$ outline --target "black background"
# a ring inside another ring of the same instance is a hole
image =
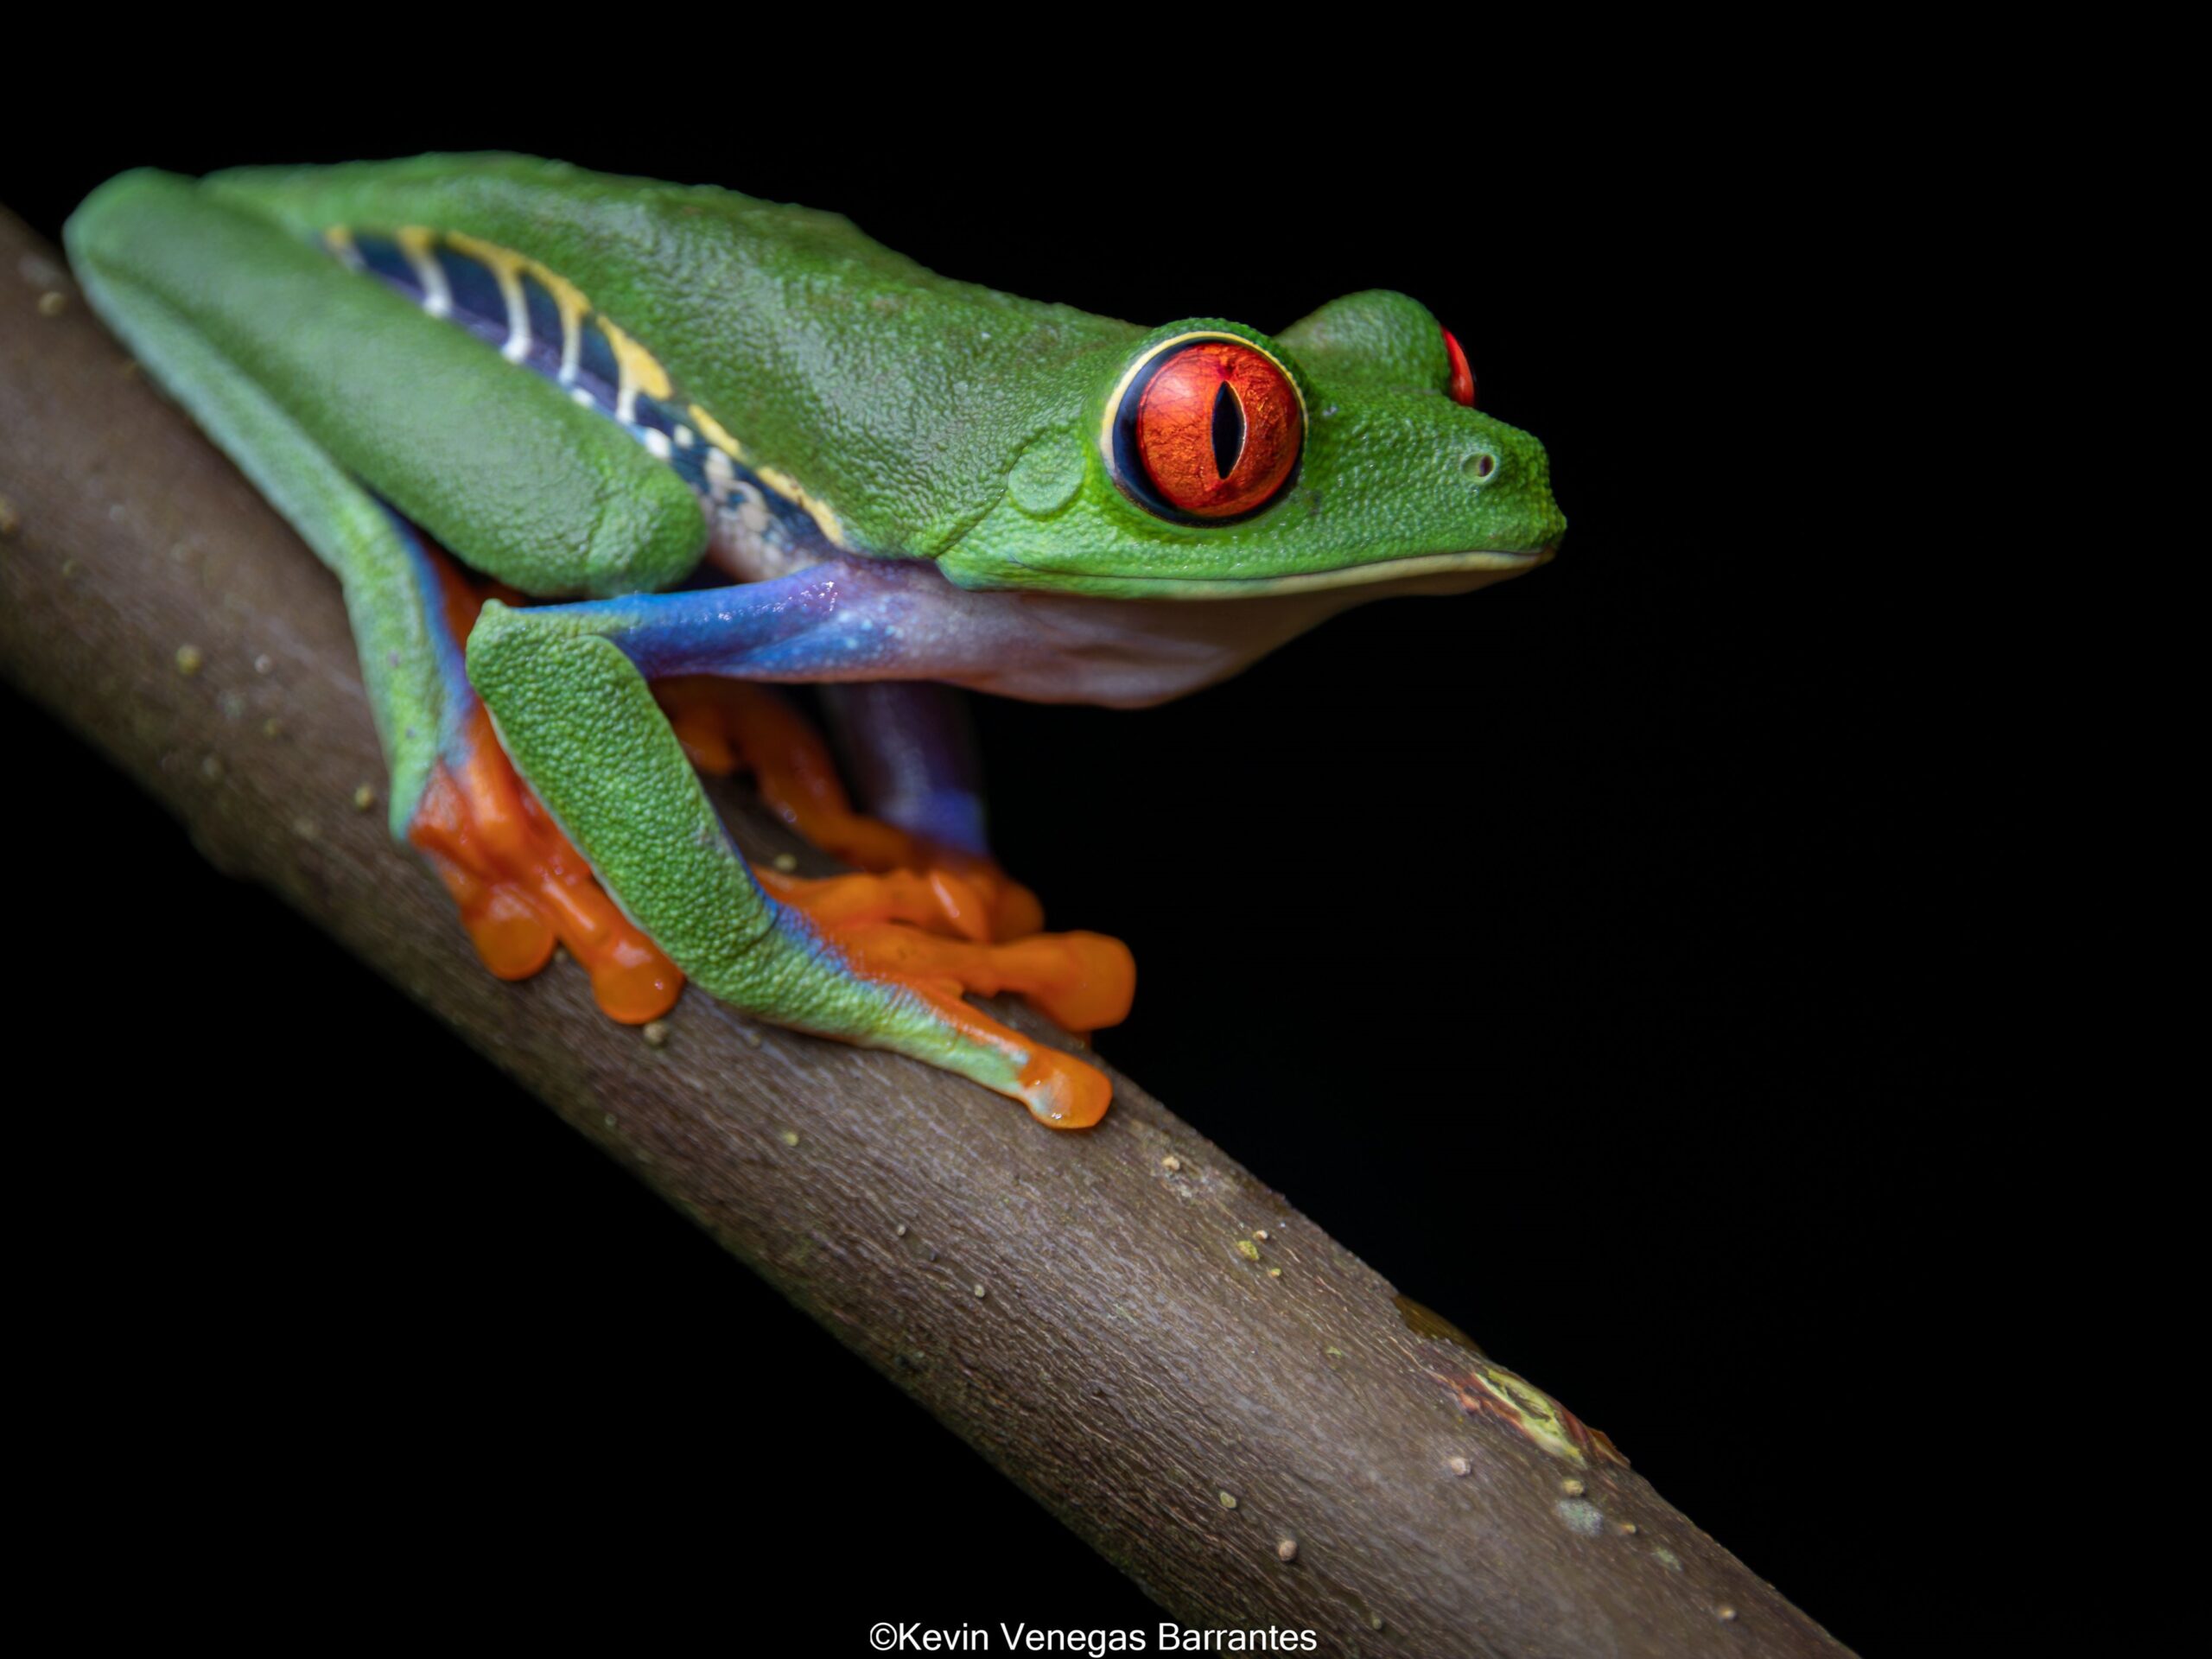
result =
[[[1610,1433],[1664,1494],[1847,1642],[1877,1650],[1905,1638],[1949,1564],[1942,1510],[1887,1503],[1916,1465],[1916,1413],[1972,1407],[1985,1249],[1959,1226],[1947,1160],[1979,1132],[1983,1083],[1954,1028],[1971,976],[1957,851],[1983,832],[1953,744],[1978,671],[1973,644],[1939,632],[1942,466],[1883,412],[1923,263],[1922,207],[1869,194],[1893,158],[1717,75],[1654,72],[1647,92],[1499,105],[1487,77],[1442,51],[1402,90],[1308,108],[1290,68],[1179,80],[1135,59],[1077,92],[1032,73],[971,98],[834,74],[763,74],[631,105],[622,79],[495,112],[420,80],[248,99],[133,91],[92,118],[55,101],[49,143],[10,149],[0,196],[48,232],[107,173],[502,146],[846,211],[878,238],[946,274],[1144,321],[1218,312],[1275,329],[1340,292],[1389,285],[1421,297],[1468,345],[1486,409],[1545,439],[1571,531],[1560,559],[1530,577],[1457,601],[1382,603],[1341,618],[1221,689],[1140,714],[995,704],[981,709],[999,850],[1065,923],[1121,933],[1141,965],[1136,1014],[1100,1047],[1398,1284]],[[22,1171],[65,1171],[37,1293],[54,1401],[43,1431],[83,1471],[73,1525],[113,1541],[143,1523],[200,1566],[174,1593],[219,1605],[243,1583],[287,1582],[358,1616],[409,1620],[451,1595],[473,1621],[724,1610],[736,1633],[810,1571],[836,1573],[853,1630],[814,1628],[822,1651],[850,1651],[875,1618],[1148,1624],[1149,1603],[914,1408],[415,1009],[265,896],[204,868],[175,826],[38,712],[11,698],[0,711],[14,772],[58,804],[79,880],[41,881],[20,925],[46,987],[33,1049],[69,1060],[72,1082],[23,1130]],[[557,1230],[516,1233],[503,1195],[522,1192]]]

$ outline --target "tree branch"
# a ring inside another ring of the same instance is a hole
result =
[[[1591,1433],[1389,1285],[1124,1077],[1098,1130],[1056,1135],[973,1085],[912,1063],[758,1027],[695,991],[681,1001],[662,1048],[597,1015],[581,973],[557,969],[517,987],[481,972],[437,888],[352,800],[360,780],[383,776],[336,586],[231,467],[146,384],[88,315],[54,251],[0,212],[0,659],[10,679],[103,751],[180,817],[220,868],[264,882],[461,1034],[922,1403],[1187,1624],[1309,1627],[1329,1650],[1415,1655],[1841,1653],[1827,1636],[1667,1504]],[[732,804],[733,830],[753,855],[787,849],[779,831]]]

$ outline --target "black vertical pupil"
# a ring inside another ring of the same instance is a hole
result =
[[[1226,480],[1234,471],[1244,443],[1246,423],[1241,404],[1229,382],[1224,381],[1218,388],[1211,412],[1211,443],[1218,476]]]

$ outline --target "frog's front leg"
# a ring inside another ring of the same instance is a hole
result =
[[[1043,927],[1043,911],[1032,892],[1005,875],[991,853],[986,830],[981,772],[965,693],[955,687],[920,681],[878,680],[825,685],[822,690],[835,738],[868,810],[935,851],[939,860],[983,881],[992,894],[996,938],[1020,938]]]
[[[712,658],[728,667],[750,646],[772,656],[808,629],[804,597],[787,580],[755,588],[524,609],[488,603],[469,637],[467,668],[516,765],[626,912],[704,990],[774,1023],[910,1054],[1022,1100],[1043,1122],[1067,1128],[1096,1122],[1109,1100],[1109,1084],[1093,1067],[1009,1030],[962,1001],[963,991],[1017,990],[1078,1029],[1113,1023],[1126,1013],[1134,969],[1119,942],[1089,934],[1048,935],[999,945],[924,930],[887,884],[879,904],[808,906],[804,888],[765,889],[732,844],[640,670],[657,661]]]
[[[950,686],[914,681],[871,681],[825,685],[822,690],[832,734],[868,811],[932,844],[988,856],[982,784],[975,738],[962,692]]]

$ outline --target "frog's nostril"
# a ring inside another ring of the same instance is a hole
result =
[[[1491,450],[1477,450],[1469,454],[1462,462],[1463,469],[1477,484],[1487,482],[1497,472],[1499,458]]]

